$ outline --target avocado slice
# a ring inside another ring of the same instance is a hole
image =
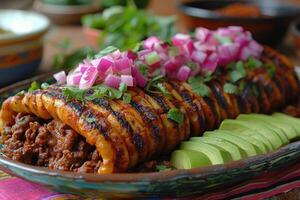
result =
[[[212,137],[221,138],[238,146],[242,149],[243,149],[247,156],[248,157],[258,155],[259,152],[257,152],[254,146],[246,140],[236,136],[233,134],[229,134],[231,133],[230,131],[222,130],[215,130],[213,131],[208,131],[204,133],[204,136],[207,137]]]
[[[213,165],[218,164],[224,164],[224,163],[232,160],[231,155],[227,152],[223,150],[221,150],[211,145],[196,141],[188,141],[186,142],[182,142],[180,148],[182,150],[191,150],[198,151],[205,154],[210,160]]]
[[[239,120],[225,119],[221,124],[220,129],[222,130],[226,130],[243,129],[253,130],[257,132],[257,134],[261,134],[268,138],[271,143],[273,147],[273,149],[277,149],[284,145],[284,143],[277,133],[269,129],[264,126],[257,123],[249,122],[247,120],[247,122]]]
[[[282,121],[282,123],[284,123],[290,126],[294,127],[297,133],[297,136],[300,137],[300,119],[298,118],[293,117],[282,113],[275,113],[271,116],[277,119]]]
[[[279,129],[281,129],[283,133],[287,136],[288,140],[290,141],[296,138],[297,137],[297,133],[294,127],[290,126],[286,124],[282,123],[282,120],[279,120],[274,117],[268,116],[269,115],[257,114],[242,114],[237,117],[238,120],[251,121],[261,123],[261,122],[264,123],[270,128],[270,126]]]
[[[267,152],[271,152],[271,151],[275,150],[268,138],[264,136],[264,135],[257,132],[257,131],[245,129],[246,130],[236,130],[231,132],[234,133],[244,135],[246,135],[256,139],[262,142],[263,143],[267,150]]]
[[[251,123],[253,124],[251,125],[260,126],[260,130],[263,126],[264,129],[269,129],[269,130],[274,132],[277,133],[277,134],[280,138],[282,140],[283,144],[288,144],[289,142],[289,140],[287,136],[282,129],[275,127],[267,123],[265,123],[261,120],[258,120],[254,118],[255,119],[249,118],[251,119],[240,118],[235,119],[238,121],[242,121]]]
[[[250,135],[242,134],[236,134],[236,132],[229,132],[231,133],[227,133],[241,138],[247,141],[253,145],[258,154],[263,154],[268,153],[267,147],[266,147],[264,143],[254,137],[248,136]]]
[[[203,153],[198,151],[190,150],[174,150],[176,151],[172,152],[170,161],[173,166],[178,169],[190,169],[196,167],[204,166],[208,166],[212,165],[212,164],[209,158]]]
[[[216,147],[217,148],[224,149],[222,150],[229,152],[233,160],[239,160],[246,157],[246,155],[243,150],[239,147],[227,141],[220,138],[208,137],[192,137],[191,136],[190,141],[200,141],[204,143],[209,144]]]

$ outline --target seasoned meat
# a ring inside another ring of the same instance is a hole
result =
[[[79,171],[81,172],[96,173],[102,161],[95,147],[88,144],[83,137],[62,122],[55,120],[38,122],[35,117],[22,113],[18,113],[15,119],[15,124],[7,131],[1,135],[2,140],[5,136],[4,147],[1,151],[7,156],[15,160],[25,163],[40,166],[48,167],[51,169],[56,169],[68,171]]]

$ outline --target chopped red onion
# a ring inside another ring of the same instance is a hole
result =
[[[162,41],[156,36],[152,36],[148,38],[143,42],[143,46],[146,50],[147,49],[153,50],[153,48],[155,44],[158,44]]]
[[[193,51],[191,55],[191,59],[194,61],[198,63],[200,63],[204,62],[205,58],[206,60],[207,54],[201,51]]]
[[[131,74],[131,65],[130,60],[126,57],[122,57],[124,58],[121,58],[117,60],[115,60],[115,62],[113,66],[113,71],[114,73],[125,74]]]
[[[87,89],[93,86],[97,77],[98,73],[97,74],[97,69],[95,67],[91,66],[83,73],[83,74],[80,80],[79,84],[79,88],[82,89]]]
[[[125,84],[130,87],[134,86],[134,80],[132,76],[130,75],[121,75],[121,82]]]
[[[67,77],[67,85],[72,86],[78,86],[80,82],[82,75],[82,73],[72,73],[74,74],[69,74]]]
[[[94,65],[97,69],[100,75],[101,74],[105,74],[106,71],[112,66],[113,66],[114,62],[106,57],[102,57],[99,61],[98,65]]]
[[[180,67],[177,74],[177,79],[181,81],[186,81],[188,79],[191,72],[191,70],[188,66],[184,65],[185,66]]]
[[[187,34],[177,33],[172,39],[172,43],[176,46],[181,46],[188,43],[192,41],[191,36]]]
[[[145,87],[147,83],[147,79],[142,75],[136,67],[134,67],[132,68],[133,76],[135,79],[137,85],[141,87]]]
[[[198,41],[202,43],[205,42],[208,37],[211,33],[211,31],[205,28],[201,27],[197,28],[196,27],[195,33],[195,37]]]
[[[58,83],[60,84],[64,84],[66,81],[67,77],[65,71],[61,71],[59,72],[54,74],[53,76]]]
[[[112,87],[113,88],[118,89],[121,82],[121,78],[119,76],[111,74],[108,74],[104,81],[104,84],[108,86],[108,87]]]

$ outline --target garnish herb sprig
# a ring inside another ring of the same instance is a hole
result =
[[[183,123],[184,119],[184,115],[179,109],[175,108],[172,108],[168,111],[167,116],[168,118],[174,121],[179,124]]]
[[[151,78],[148,82],[145,88],[147,92],[152,93],[161,93],[165,96],[167,97],[171,97],[171,95],[164,85],[163,84],[164,79],[165,81],[165,77],[162,75],[156,75],[158,76],[154,76],[152,79]]]
[[[121,84],[118,90],[113,88],[102,85],[98,85],[93,87],[90,89],[81,89],[77,87],[64,87],[63,90],[63,95],[68,99],[73,99],[84,102],[85,101],[92,101],[98,98],[120,99],[126,103],[130,103],[131,101],[131,94],[127,92],[127,87],[125,84]]]
[[[190,77],[188,80],[189,85],[191,86],[193,91],[198,95],[203,96],[201,97],[206,97],[210,95],[211,91],[209,87],[208,87],[206,83],[212,80],[215,77],[211,74],[206,74],[208,75],[204,76]]]

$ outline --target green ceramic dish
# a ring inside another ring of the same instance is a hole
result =
[[[294,166],[300,160],[300,142],[295,142],[267,155],[257,156],[223,165],[217,165],[210,167],[205,167],[188,170],[175,170],[151,173],[129,173],[106,175],[65,172],[40,167],[36,167],[11,160],[0,154],[0,169],[9,174],[20,177],[26,180],[40,184],[58,192],[75,194],[92,198],[130,198],[145,197],[149,198],[170,197],[189,197],[233,187],[236,185],[251,181],[267,175],[265,174],[280,174],[283,170]],[[45,76],[40,77],[25,81],[0,90],[0,94],[3,98],[16,92],[30,84],[32,80],[45,80]],[[274,175],[273,179],[277,179]]]

